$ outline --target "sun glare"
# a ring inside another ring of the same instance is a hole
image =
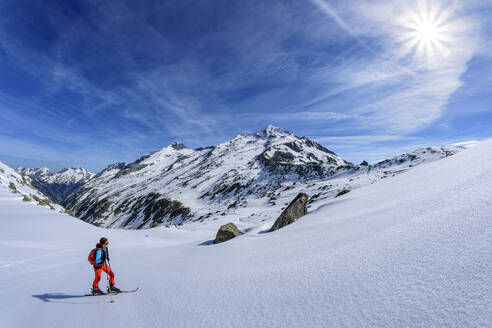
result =
[[[416,35],[415,37],[419,39],[419,42],[432,42],[438,39],[439,35],[437,27],[434,24],[430,23],[425,23],[416,30]]]
[[[398,25],[403,29],[398,37],[401,44],[400,55],[402,57],[410,56],[414,62],[421,65],[430,66],[438,65],[440,60],[446,57],[450,52],[449,48],[453,43],[451,30],[453,29],[451,17],[453,12],[452,8],[443,9],[434,2],[430,4],[422,0],[417,7],[407,9],[404,14],[398,20]]]

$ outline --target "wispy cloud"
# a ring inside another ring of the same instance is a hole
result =
[[[452,42],[448,42],[440,60],[424,66],[408,45],[408,18],[422,6],[423,0],[409,2],[356,0],[349,3],[314,0],[308,2],[220,2],[210,1],[194,3],[179,1],[141,3],[120,1],[104,2],[80,1],[75,8],[68,2],[45,4],[2,3],[5,19],[0,22],[0,68],[8,81],[0,90],[2,156],[14,149],[9,146],[17,136],[34,157],[45,158],[33,149],[43,149],[53,158],[58,148],[58,157],[82,158],[87,163],[100,163],[101,153],[114,154],[115,160],[129,159],[158,148],[177,138],[194,147],[221,142],[239,132],[253,131],[269,123],[277,124],[300,135],[308,135],[338,147],[351,143],[351,153],[364,150],[365,144],[387,143],[387,147],[413,143],[413,137],[431,124],[438,124],[443,129],[452,129],[450,122],[439,122],[453,93],[465,86],[462,76],[475,56],[488,54],[482,49],[489,42],[482,32],[484,24],[488,24],[479,1],[440,3]]]
[[[355,143],[359,144],[363,143],[368,144],[375,142],[395,141],[406,140],[413,140],[417,138],[411,137],[395,135],[350,135],[348,136],[319,136],[321,137],[313,136],[312,137],[322,143],[338,142],[349,143]]]
[[[373,128],[410,133],[422,128],[439,118],[450,97],[462,84],[460,77],[467,69],[467,64],[479,50],[479,30],[467,16],[466,9],[449,3],[434,6],[432,10],[447,10],[441,23],[449,26],[440,33],[448,34],[449,43],[442,46],[444,50],[442,54],[436,50],[431,56],[441,57],[438,62],[430,66],[423,66],[421,62],[416,61],[402,55],[401,49],[408,45],[400,38],[408,27],[401,23],[413,15],[428,15],[422,8],[424,1],[418,1],[403,5],[398,2],[360,1],[342,6],[338,9],[344,12],[347,18],[343,20],[327,2],[322,0],[315,0],[314,3],[325,13],[360,43],[362,39],[373,41],[370,56],[363,58],[360,70],[348,75],[344,81],[345,89],[356,88],[355,92],[365,101],[351,110],[364,118],[357,125]],[[369,92],[363,89],[365,79],[370,83]]]

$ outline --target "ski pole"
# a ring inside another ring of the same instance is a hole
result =
[[[110,273],[112,273],[111,264],[110,266],[110,261],[111,260],[107,259],[108,266],[110,271]],[[111,285],[109,281],[109,278],[110,274],[107,275],[108,279],[108,282],[111,288]]]
[[[108,292],[110,295],[110,300],[111,304],[113,302],[112,298],[112,294],[111,285],[109,277],[111,272],[112,272],[109,260],[109,252],[106,248],[106,253],[105,262],[106,260],[109,268],[109,273],[106,274],[108,283]]]
[[[112,270],[110,264],[109,253],[109,249],[106,248],[106,258],[109,268],[110,272],[112,272]],[[109,274],[108,276],[108,284],[109,282]]]

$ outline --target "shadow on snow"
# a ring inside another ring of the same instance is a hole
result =
[[[63,300],[72,299],[92,297],[84,294],[75,294],[53,293],[44,293],[46,294],[32,295],[32,297],[33,297],[43,301],[44,302],[62,303],[71,304],[94,304],[107,303],[111,303],[111,301],[103,302],[80,302],[60,301]]]
[[[214,243],[214,239],[210,239],[212,240],[208,240],[200,243],[197,245],[200,246],[213,245]]]

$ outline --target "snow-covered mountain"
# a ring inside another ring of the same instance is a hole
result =
[[[349,190],[407,170],[416,165],[452,155],[461,150],[461,146],[432,147],[406,154],[372,165],[355,165],[344,160],[333,152],[305,137],[300,137],[274,126],[270,126],[251,134],[240,134],[231,140],[214,147],[191,149],[177,141],[160,150],[150,153],[129,164],[119,163],[111,165],[88,181],[61,203],[81,219],[99,226],[138,229],[164,224],[168,225],[194,221],[206,222],[223,216],[244,221],[260,222],[278,214],[287,203],[299,192],[306,192],[311,197],[310,208],[315,210],[320,200],[332,198],[344,190]]]
[[[268,126],[262,130],[251,134],[240,134],[231,140],[214,147],[199,148],[194,150],[176,142],[158,151],[148,154],[129,164],[119,163],[110,166],[95,176],[66,200],[63,204],[84,220],[98,225],[114,227],[142,228],[163,224],[180,224],[185,221],[195,219],[202,220],[215,215],[225,215],[236,212],[238,208],[249,206],[251,200],[267,202],[277,192],[288,185],[328,177],[354,166],[310,139],[298,137],[277,127]]]
[[[47,167],[39,168],[29,168],[19,167],[16,172],[29,176],[45,183],[55,184],[75,184],[84,181],[89,180],[94,174],[85,169],[80,167],[74,168],[65,168],[57,172],[51,172]]]
[[[5,164],[0,161],[0,187],[5,191],[9,191],[18,196],[19,200],[26,202],[32,202],[41,206],[45,206],[53,210],[56,210],[60,212],[64,212],[64,209],[59,205],[54,203],[45,195],[33,186],[33,180],[29,177],[20,174]]]
[[[32,184],[39,190],[55,202],[60,203],[69,195],[93,177],[95,175],[82,167],[74,168],[65,168],[57,172],[51,172],[47,167],[39,168],[29,168],[19,167],[16,171],[22,175],[29,176],[32,180]]]

